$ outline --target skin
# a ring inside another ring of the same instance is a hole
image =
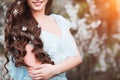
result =
[[[50,64],[42,64],[36,61],[34,56],[31,51],[32,50],[32,46],[28,44],[26,47],[27,54],[24,59],[26,63],[31,65],[32,66],[31,68],[27,68],[28,70],[29,76],[34,80],[47,80],[56,75],[57,74],[64,72],[73,68],[81,63],[82,61],[80,54],[76,45],[75,43],[76,49],[76,55],[71,57],[69,57],[64,61],[59,64],[52,65]],[[42,30],[44,30],[59,37],[60,39],[61,35],[61,32],[57,24],[52,16],[49,16],[45,15],[45,5],[46,5],[48,0],[32,0],[27,0],[27,2],[34,17],[37,21],[37,22],[41,24]],[[32,62],[29,62],[30,59],[32,59]],[[71,36],[72,38],[71,32],[70,34],[70,30],[69,33]],[[36,2],[35,4],[32,2]],[[40,3],[42,1],[41,5]],[[48,27],[51,26],[53,27]]]

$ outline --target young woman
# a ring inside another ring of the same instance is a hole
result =
[[[53,14],[48,15],[48,12],[51,6],[52,2],[52,0],[15,0],[15,1],[9,8],[6,14],[5,23],[5,55],[7,59],[7,65],[6,65],[9,75],[15,80],[67,80],[65,73],[67,71],[81,63],[82,60],[79,52],[75,42],[69,30],[72,26],[68,20],[67,20],[63,17],[59,15]]]

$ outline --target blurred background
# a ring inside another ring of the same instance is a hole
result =
[[[77,67],[67,72],[67,74],[68,80],[120,80],[120,0],[54,0],[54,1],[51,12],[54,13],[62,15],[69,20],[70,20],[73,25],[72,29],[71,30],[72,33],[78,46],[80,53],[83,59],[83,62]],[[3,26],[4,22],[4,15],[6,11],[8,6],[12,3],[13,0],[0,0],[0,76],[0,80],[4,80],[1,76],[2,76],[3,66],[3,64],[2,64],[5,60],[3,56],[4,34],[4,30]]]

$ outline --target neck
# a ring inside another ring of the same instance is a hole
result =
[[[41,10],[39,11],[32,11],[32,14],[36,20],[38,20],[43,18],[47,15],[45,15],[45,10]]]

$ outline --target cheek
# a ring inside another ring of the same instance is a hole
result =
[[[48,1],[49,0],[43,0],[45,4],[46,5]]]
[[[32,0],[27,0],[27,3],[29,7],[32,7]]]

